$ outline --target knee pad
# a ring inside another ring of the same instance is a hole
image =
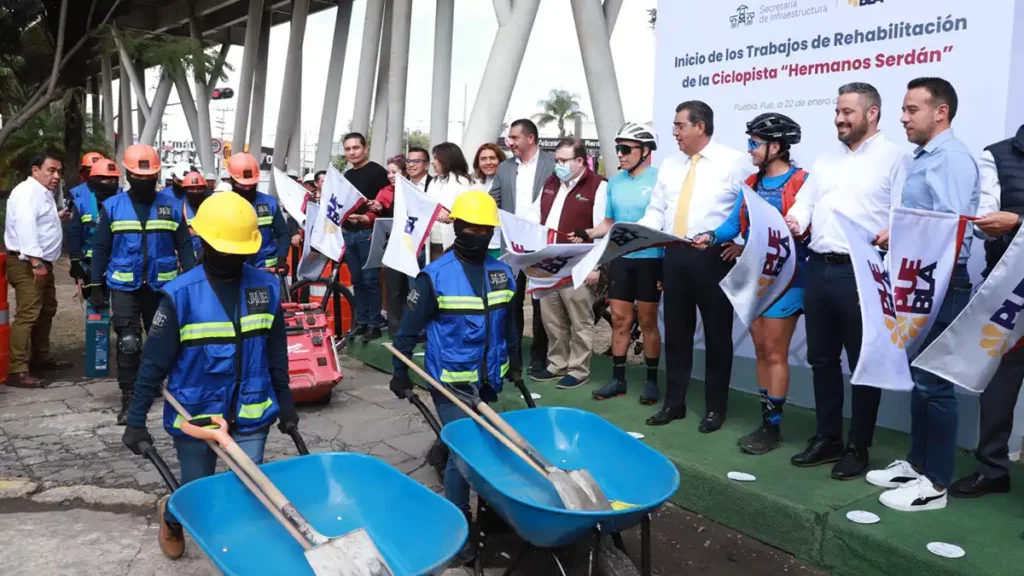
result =
[[[117,343],[118,351],[129,356],[141,354],[142,346],[141,335],[133,332],[131,333],[126,333],[118,336]]]

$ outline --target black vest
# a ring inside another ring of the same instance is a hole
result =
[[[1001,191],[1000,200],[1000,210],[1024,215],[1024,126],[1021,125],[1015,137],[995,143],[985,149],[992,154],[994,158]],[[986,241],[985,245],[986,253],[986,275],[996,263],[1005,251],[1013,237],[1013,232],[1002,237]]]

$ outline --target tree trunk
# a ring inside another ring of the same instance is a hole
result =
[[[83,112],[84,104],[83,93],[78,90],[74,90],[69,93],[64,112],[65,116],[64,136],[65,152],[64,159],[66,187],[69,189],[81,183],[77,167],[82,154],[82,147],[84,135],[84,116]]]

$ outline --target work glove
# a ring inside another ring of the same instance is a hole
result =
[[[520,367],[511,367],[506,374],[505,378],[511,382],[516,383],[523,382],[522,371],[521,365]]]
[[[580,228],[574,231],[575,236],[585,241],[591,241],[592,239],[587,232],[587,228]]]
[[[127,425],[122,437],[122,443],[132,451],[136,455],[143,455],[143,448],[141,445],[147,443],[152,445],[153,440],[146,427],[138,427]]]
[[[395,395],[398,399],[406,399],[407,393],[413,390],[414,386],[411,380],[406,376],[393,376],[390,382],[389,388]]]
[[[297,428],[299,421],[299,417],[293,404],[280,405],[278,417],[279,418],[278,429],[284,434],[288,434],[292,428]]]
[[[71,260],[71,264],[69,274],[72,279],[76,280],[80,280],[84,282],[88,281],[87,274],[81,264],[80,260],[74,259],[76,260]]]
[[[95,310],[102,310],[108,308],[108,304],[106,296],[106,290],[104,286],[96,285],[91,287],[90,292],[90,298],[92,305]]]

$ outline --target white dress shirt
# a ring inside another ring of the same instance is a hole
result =
[[[979,217],[995,212],[999,211],[1001,206],[1001,188],[994,158],[990,151],[983,151],[978,161],[981,195],[977,215]]]
[[[426,193],[428,180],[428,174],[425,172],[418,182],[413,182],[411,179],[410,182],[421,192]]]
[[[557,230],[566,199],[579,181],[586,172],[585,170],[581,175],[568,181],[562,181],[546,220],[543,224],[549,228]],[[592,223],[589,227],[593,227],[605,219],[607,199],[607,182],[602,180],[596,190],[592,210]],[[543,193],[535,204],[537,212],[541,214],[540,203]]]
[[[6,210],[6,225],[4,240],[7,250],[21,253],[20,258],[24,260],[33,257],[52,263],[60,257],[62,245],[62,227],[53,194],[36,180],[30,177],[14,188],[9,197]]]
[[[493,176],[491,177],[486,177],[481,181],[475,181],[471,189],[489,192],[493,184],[494,178]],[[496,250],[501,248],[501,241],[502,239],[500,227],[495,227],[493,236],[488,246],[488,250]]]
[[[535,223],[540,223],[540,211],[533,198],[535,177],[540,153],[538,149],[530,160],[524,162],[516,156],[517,167],[516,186],[516,200],[514,210],[515,215]]]
[[[848,243],[833,215],[833,209],[841,212],[871,232],[877,233],[889,228],[891,207],[900,205],[900,197],[911,157],[906,150],[892,142],[880,132],[863,142],[855,151],[840,143],[833,151],[824,154],[816,160],[805,183],[788,214],[797,220],[801,231],[811,226],[810,250],[819,253],[849,254]]]
[[[754,171],[748,155],[715,142],[711,141],[698,153],[701,157],[695,168],[694,183],[687,220],[687,235],[691,236],[709,230],[713,230],[726,221],[733,209],[744,181]],[[659,168],[657,181],[651,195],[651,201],[638,224],[673,234],[679,196],[691,164],[691,157],[679,152],[666,157]]]

